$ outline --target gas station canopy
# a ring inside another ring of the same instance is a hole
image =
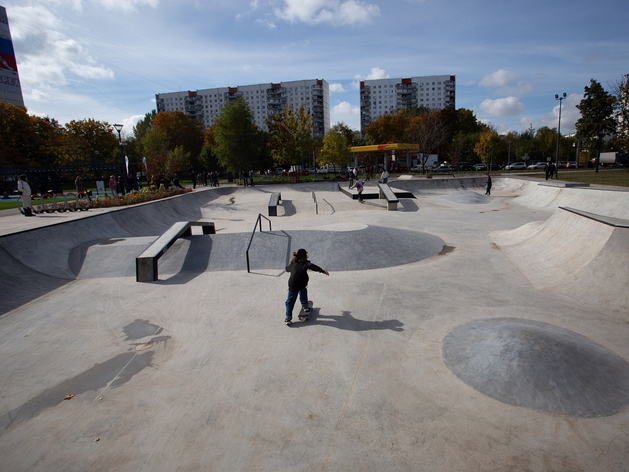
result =
[[[419,146],[415,144],[401,143],[391,143],[387,144],[382,144],[363,146],[359,146],[351,147],[350,150],[353,153],[375,152],[392,151],[396,151],[419,152]]]

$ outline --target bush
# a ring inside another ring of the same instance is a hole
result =
[[[182,194],[188,193],[192,191],[192,189],[188,188],[181,189],[181,188],[167,190],[161,185],[158,191],[154,186],[144,188],[139,191],[133,191],[123,196],[113,196],[95,199],[92,199],[90,206],[92,208],[107,208],[132,205],[156,200]]]

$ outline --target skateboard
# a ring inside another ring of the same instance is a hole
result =
[[[300,312],[297,318],[301,321],[308,321],[312,312],[313,303],[314,302],[310,301],[308,303],[309,307],[309,311],[307,313],[303,307],[302,307]]]

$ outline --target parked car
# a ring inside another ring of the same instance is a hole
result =
[[[474,170],[478,171],[482,171],[487,170],[487,165],[483,163],[479,163],[474,165]]]
[[[422,172],[422,166],[418,165],[411,167],[411,172]]]
[[[473,170],[473,165],[468,162],[461,162],[457,165],[457,169],[460,171],[469,171]]]
[[[533,170],[542,170],[545,168],[546,164],[545,162],[537,162],[537,163],[529,165],[528,168],[528,169]]]
[[[501,166],[497,164],[491,164],[490,166],[490,170],[493,171],[501,170]]]
[[[445,166],[441,165],[443,166],[437,166],[433,168],[433,172],[454,172],[454,168],[450,166]]]
[[[505,170],[526,170],[527,168],[526,164],[523,162],[515,162],[505,167]]]
[[[566,168],[577,168],[577,164],[576,161],[569,161],[566,166]]]

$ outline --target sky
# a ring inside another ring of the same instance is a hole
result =
[[[311,79],[325,79],[330,85],[331,125],[341,122],[359,131],[359,82],[366,79],[445,75],[456,75],[456,108],[471,109],[479,120],[492,125],[499,133],[558,126],[561,103],[561,134],[573,133],[585,87],[595,78],[607,91],[629,73],[629,8],[625,0],[531,0],[525,1],[466,0],[3,0],[2,5],[6,8],[26,107],[30,114],[54,118],[61,123],[88,118],[125,125],[122,133],[131,134],[134,124],[155,108],[155,93]],[[566,100],[555,99],[565,93]]]

